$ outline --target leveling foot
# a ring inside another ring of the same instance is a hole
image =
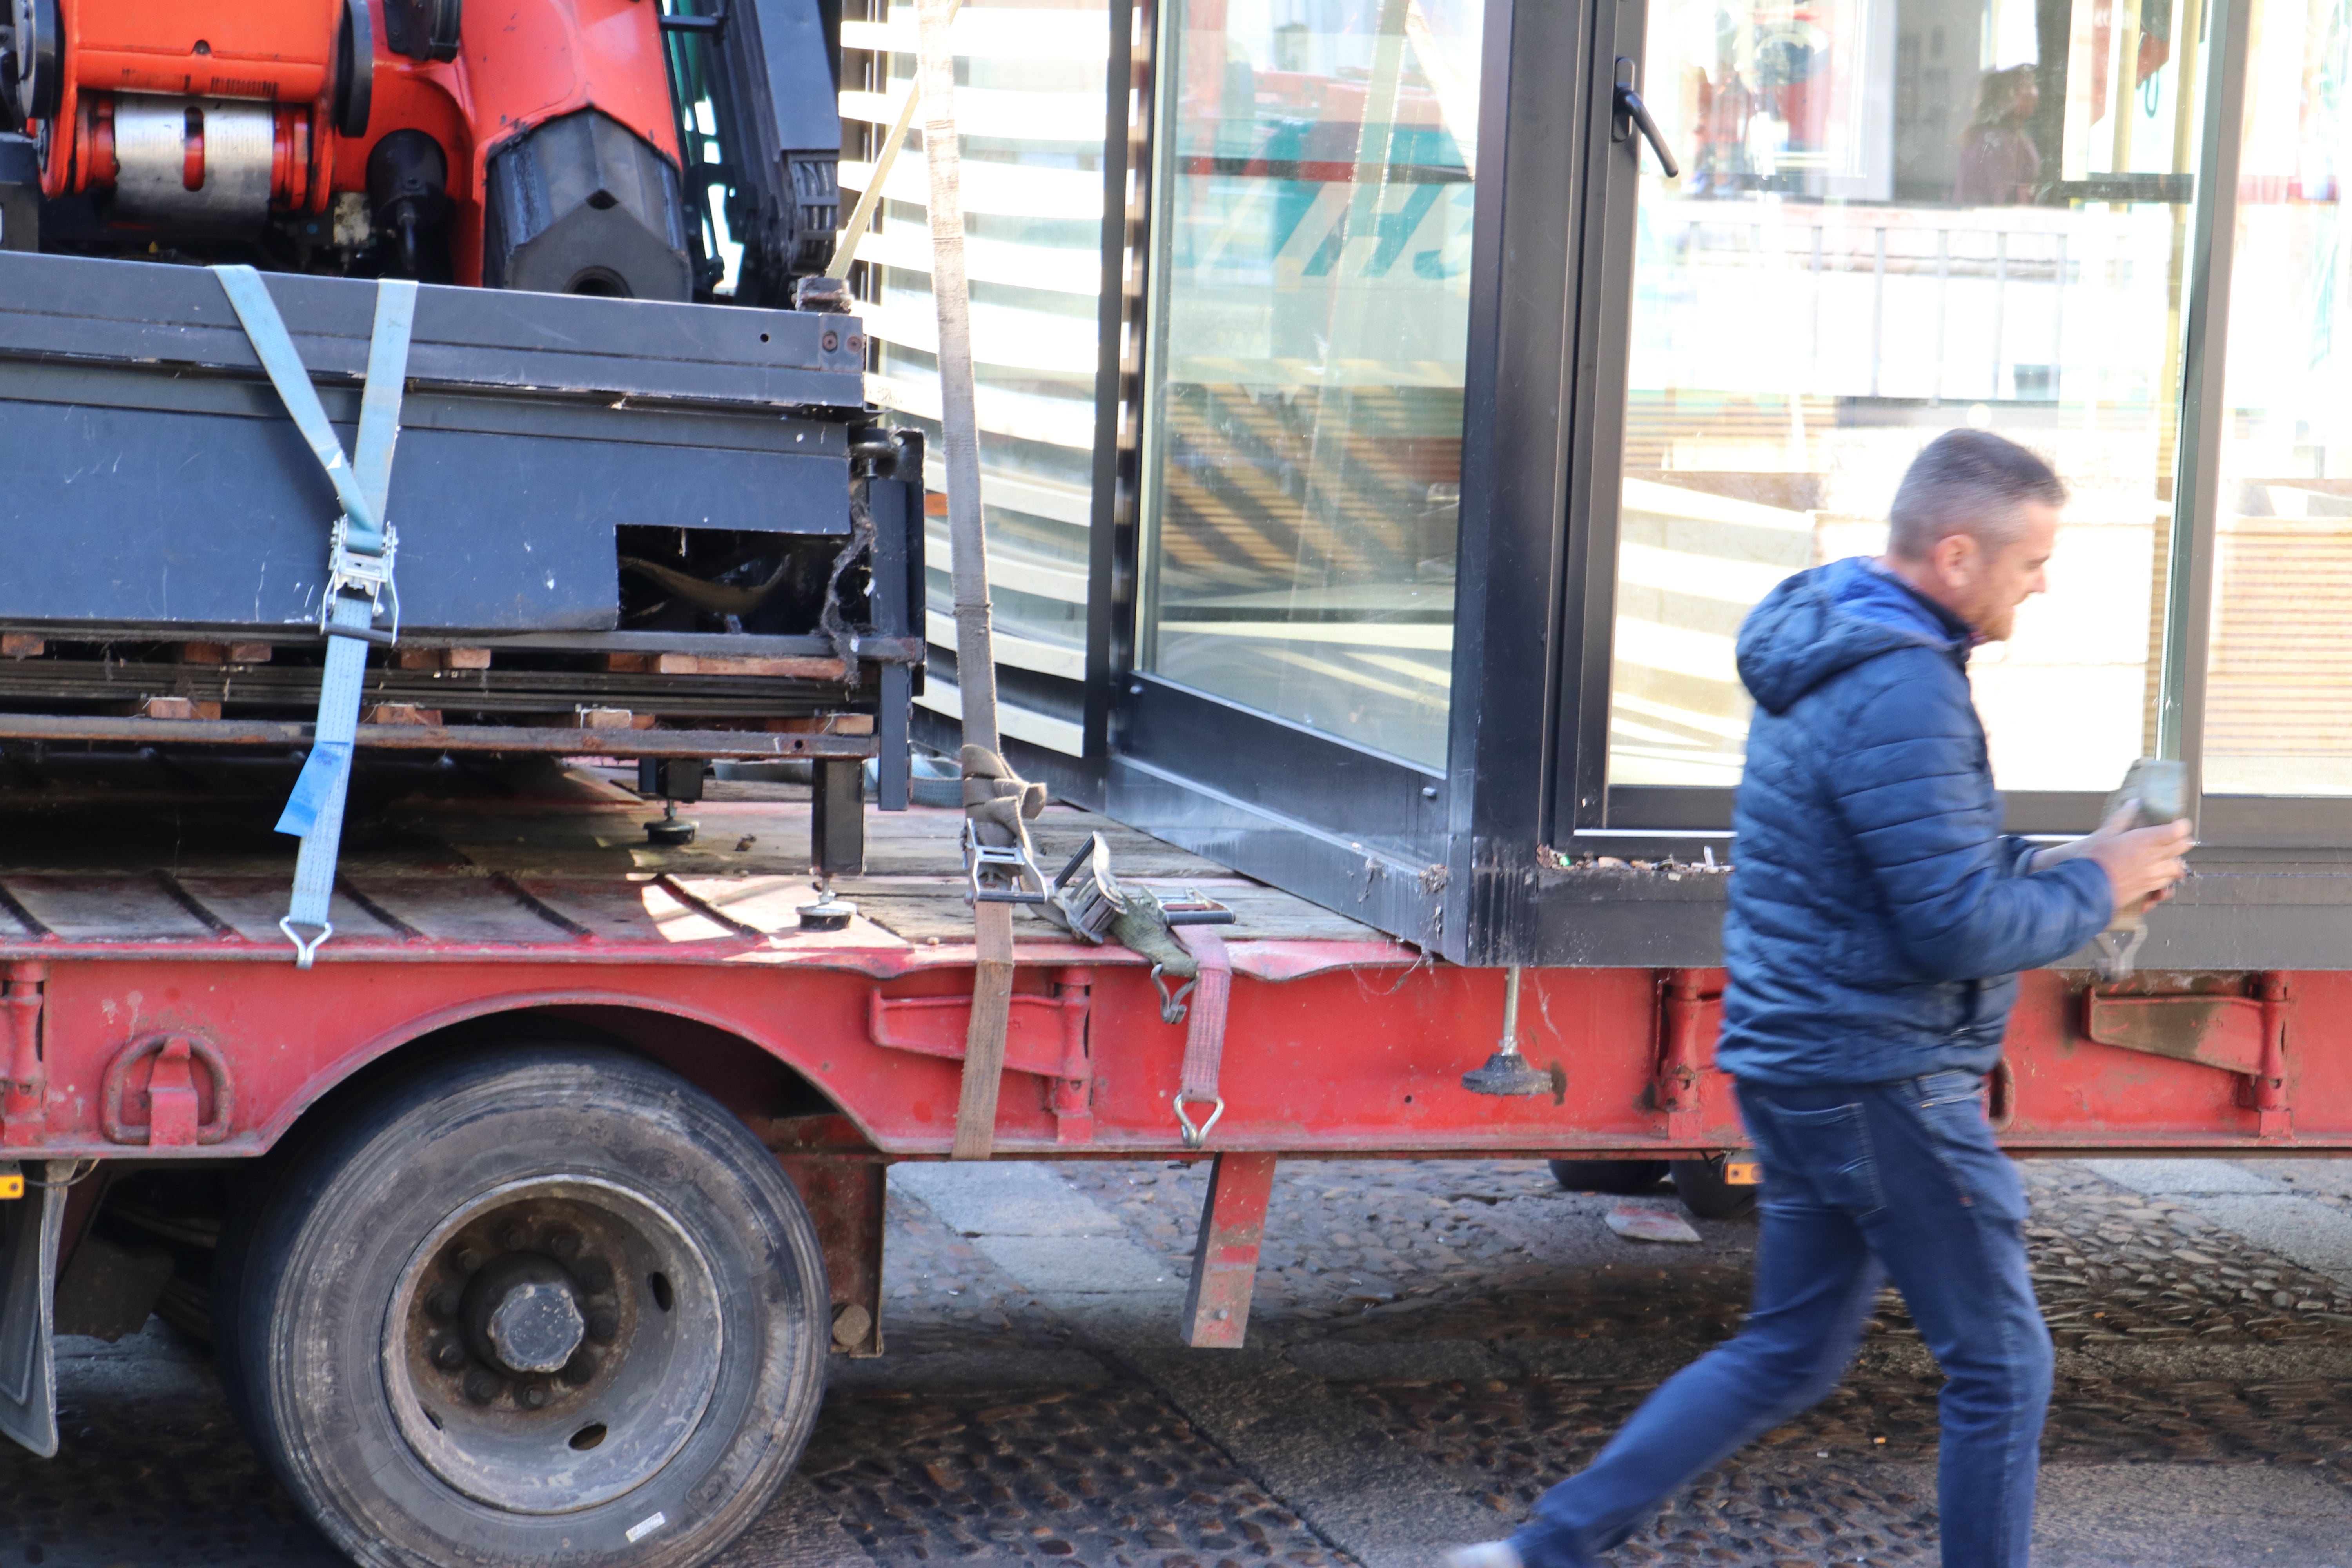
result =
[[[1550,1074],[1531,1065],[1517,1050],[1496,1050],[1484,1065],[1463,1075],[1463,1087],[1470,1092],[1496,1096],[1528,1096],[1550,1092],[1555,1087]]]
[[[1507,969],[1502,1037],[1497,1047],[1484,1065],[1463,1075],[1463,1087],[1471,1093],[1498,1096],[1528,1096],[1553,1091],[1557,1088],[1552,1073],[1530,1065],[1519,1050],[1517,1037],[1521,971],[1517,965]]]
[[[644,824],[645,830],[650,844],[662,847],[680,847],[693,843],[697,833],[696,823],[677,818],[676,800],[665,802],[665,816],[662,819]]]

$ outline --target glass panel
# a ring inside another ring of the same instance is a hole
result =
[[[1733,668],[1733,636],[1748,607],[1791,571],[1884,548],[1885,510],[1907,463],[1933,436],[1959,424],[1991,429],[2043,452],[2074,489],[2045,596],[2028,604],[2011,641],[1979,650],[1971,669],[1999,781],[2007,789],[2106,791],[2153,742],[2156,636],[2177,424],[2184,245],[2194,184],[2201,0],[1809,0],[1805,5],[1651,0],[1644,95],[1685,166],[1670,182],[1642,160],[1609,776],[1612,784],[1727,785],[1738,780],[1750,706]]]
[[[982,479],[1004,733],[1070,753],[1081,752],[1102,233],[1102,160],[1108,31],[1106,0],[966,0],[953,30]],[[866,265],[864,318],[877,348],[867,395],[929,436],[930,517],[926,549],[932,672],[919,703],[957,716],[950,539],[947,535],[927,173],[919,116],[887,182],[883,205],[856,254]],[[841,112],[868,144],[867,157],[843,163],[842,185],[859,193],[873,177],[872,152],[914,84],[917,16],[910,2],[854,1],[842,40],[866,60],[868,79],[853,85],[845,72]]]
[[[1139,665],[1171,679],[1423,765],[1444,765],[1451,658],[1481,7],[1480,0],[1171,0],[1151,309],[1154,379],[1144,454],[1147,583],[1139,645]]]
[[[2352,270],[2347,242],[2345,180],[2352,155],[2352,16],[2345,4],[2254,2],[2229,331],[2217,529],[2217,582],[2205,722],[2205,787],[2219,793],[2352,795],[2352,335],[2336,336]]]

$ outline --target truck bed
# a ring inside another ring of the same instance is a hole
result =
[[[810,789],[801,784],[715,780],[682,816],[698,825],[694,843],[673,848],[650,845],[643,828],[661,809],[621,784],[622,769],[576,760],[481,765],[370,757],[362,769],[332,912],[336,930],[320,962],[515,958],[709,963],[807,961],[891,972],[944,948],[967,963],[972,930],[958,849],[961,811],[921,808],[867,816],[866,873],[834,884],[860,911],[845,931],[802,931],[796,910],[812,899]],[[291,949],[279,931],[297,843],[270,830],[298,766],[292,758],[207,752],[79,752],[52,748],[39,755],[12,748],[0,785],[0,956],[18,958],[194,956],[286,963]],[[1351,959],[1411,963],[1414,955],[1361,924],[1089,812],[1055,805],[1034,827],[1040,860],[1050,868],[1100,831],[1119,878],[1171,894],[1196,888],[1236,911],[1226,938],[1246,950],[1265,943],[1344,943]],[[1016,942],[1080,947],[1093,963],[1138,962],[1122,949],[1088,949],[1025,909],[1015,921]]]

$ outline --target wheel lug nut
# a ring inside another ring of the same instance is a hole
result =
[[[609,1308],[601,1308],[591,1313],[586,1326],[589,1337],[600,1343],[610,1343],[618,1336],[619,1320],[617,1312]]]
[[[548,1404],[550,1397],[549,1390],[542,1384],[533,1384],[523,1388],[519,1395],[520,1403],[528,1408],[534,1410],[541,1409]]]
[[[455,1287],[444,1286],[430,1293],[425,1301],[425,1309],[432,1317],[445,1321],[455,1316],[458,1310],[462,1300],[461,1294]]]
[[[469,1276],[481,1267],[482,1259],[479,1250],[470,1246],[465,1246],[457,1248],[451,1256],[450,1262],[457,1272]]]
[[[547,1239],[548,1249],[557,1258],[568,1259],[577,1255],[582,1246],[582,1238],[578,1232],[568,1228],[560,1228],[551,1233]]]
[[[431,1346],[431,1357],[435,1364],[444,1370],[453,1371],[463,1365],[467,1358],[465,1350],[453,1340],[444,1337],[436,1337]]]
[[[593,1380],[599,1369],[598,1358],[591,1352],[583,1349],[574,1354],[559,1375],[566,1384],[576,1387],[583,1385]]]
[[[591,1295],[601,1294],[611,1289],[614,1281],[613,1271],[610,1267],[600,1260],[591,1259],[575,1268],[574,1274],[582,1289]]]
[[[499,1240],[500,1247],[509,1251],[521,1251],[528,1247],[530,1239],[528,1230],[519,1223],[510,1223],[500,1231]]]
[[[478,1366],[467,1373],[462,1385],[467,1399],[478,1405],[486,1405],[494,1400],[502,1385],[502,1381],[488,1370]]]

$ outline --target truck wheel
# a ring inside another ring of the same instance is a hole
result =
[[[684,1568],[718,1552],[755,1518],[797,1463],[823,1394],[829,1290],[814,1225],[773,1156],[710,1097],[660,1068],[601,1047],[507,1047],[396,1084],[290,1164],[251,1230],[235,1312],[242,1409],[258,1446],[321,1531],[359,1563],[411,1568],[529,1563],[537,1568]]]
[[[1668,1174],[1668,1162],[1640,1160],[1576,1160],[1552,1159],[1548,1163],[1559,1186],[1565,1190],[1619,1195],[1635,1194],[1650,1191]]]
[[[1754,1184],[1732,1184],[1727,1181],[1722,1162],[1698,1159],[1672,1162],[1672,1174],[1676,1192],[1685,1206],[1696,1216],[1711,1219],[1732,1219],[1745,1216],[1753,1212],[1762,1188]]]

